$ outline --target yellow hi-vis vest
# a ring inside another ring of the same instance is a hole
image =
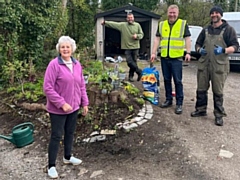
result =
[[[185,43],[183,35],[184,35],[185,29],[186,21],[181,19],[178,19],[174,24],[171,30],[168,21],[168,20],[163,21],[159,23],[159,32],[161,36],[160,46],[161,48],[161,57],[167,57],[168,53],[168,48],[169,50],[169,57],[172,58],[176,58],[181,57],[184,55],[184,51]]]

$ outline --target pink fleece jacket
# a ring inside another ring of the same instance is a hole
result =
[[[89,103],[85,85],[82,69],[80,62],[75,59],[71,57],[72,62],[73,66],[73,72],[71,72],[69,68],[65,65],[60,56],[59,56],[54,59],[50,61],[45,73],[44,80],[43,89],[47,99],[47,108],[48,112],[56,114],[69,114],[77,110],[82,106],[87,106]],[[66,103],[72,106],[73,110],[67,113],[63,111],[62,106]]]

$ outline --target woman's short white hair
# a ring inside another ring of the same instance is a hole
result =
[[[76,44],[75,40],[68,36],[61,36],[59,39],[57,44],[56,47],[57,52],[59,52],[59,48],[61,47],[59,47],[62,43],[66,43],[67,42],[71,44],[72,49],[72,53],[74,53],[76,49]]]

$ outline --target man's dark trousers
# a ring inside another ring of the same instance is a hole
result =
[[[182,60],[181,60],[177,58],[165,58],[161,57],[161,64],[164,81],[165,91],[166,101],[171,101],[172,103],[172,78],[173,78],[175,86],[176,98],[176,105],[182,105],[183,103],[184,96],[183,92],[182,75]]]

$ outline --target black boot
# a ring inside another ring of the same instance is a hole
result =
[[[223,118],[221,117],[216,117],[215,120],[215,125],[219,126],[223,126]]]
[[[182,105],[176,105],[175,112],[175,114],[182,114]]]
[[[162,108],[166,108],[172,106],[172,101],[167,100],[159,106]]]
[[[138,75],[137,81],[140,81],[142,76],[142,70],[140,69],[139,68],[136,72]]]
[[[134,72],[131,68],[129,71],[129,80],[130,82],[134,82],[133,78],[134,74]]]
[[[191,117],[198,117],[203,116],[207,116],[207,115],[206,111],[201,111],[197,110],[191,113]]]
[[[129,82],[134,82],[133,77],[129,77]]]

